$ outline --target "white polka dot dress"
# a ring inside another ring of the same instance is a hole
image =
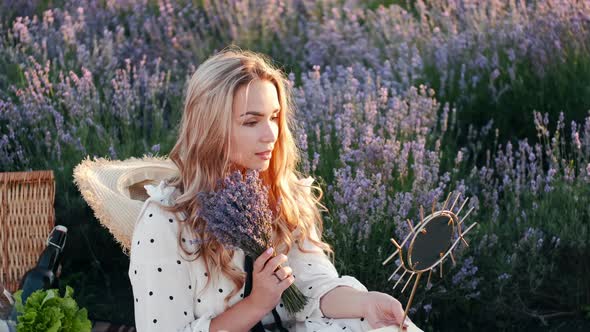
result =
[[[193,261],[184,260],[178,245],[178,237],[179,225],[173,214],[162,210],[156,202],[170,206],[174,195],[174,188],[165,186],[163,180],[159,186],[145,186],[150,197],[145,202],[137,220],[133,234],[128,275],[133,289],[136,328],[138,332],[165,331],[209,332],[210,320],[224,311],[224,298],[235,286],[231,281],[223,276],[212,279],[208,288],[201,293],[208,278],[202,257]],[[319,307],[320,298],[329,291],[339,286],[348,286],[363,291],[368,291],[356,278],[349,276],[339,277],[337,271],[323,252],[311,253],[303,253],[294,245],[288,254],[288,264],[293,270],[296,285],[310,300],[303,310],[294,315],[288,314],[281,302],[276,308],[284,327],[290,331],[367,331],[371,329],[367,321],[361,318],[349,319],[333,319],[325,318]],[[244,266],[244,252],[238,249],[233,256],[233,263],[240,268]],[[181,243],[190,251],[194,250],[195,243],[193,239],[183,233]],[[267,330],[276,322],[270,311],[261,321]],[[243,287],[228,303],[232,305],[242,300],[244,295]],[[305,249],[320,249],[306,241],[303,245]]]

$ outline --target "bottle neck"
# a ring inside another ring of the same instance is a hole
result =
[[[68,232],[55,228],[51,233],[47,243],[47,246],[40,256],[37,265],[37,267],[44,269],[51,270],[56,272],[59,262],[60,256],[66,241],[67,233]]]
[[[57,268],[59,255],[61,251],[57,248],[51,245],[43,251],[39,258],[37,265],[38,268],[54,271],[55,272]]]

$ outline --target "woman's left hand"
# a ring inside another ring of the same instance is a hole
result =
[[[401,326],[406,329],[408,325],[406,321],[402,326],[401,321],[404,315],[404,311],[400,302],[390,295],[383,293],[374,291],[370,291],[365,295],[363,307],[364,307],[364,316],[365,318],[373,329],[394,325]]]

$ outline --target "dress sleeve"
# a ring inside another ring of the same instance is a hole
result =
[[[178,223],[172,214],[161,210],[156,202],[161,202],[165,201],[161,191],[154,192],[156,187],[152,187],[151,197],[146,200],[138,217],[132,238],[129,269],[128,273],[134,296],[134,309],[137,332],[166,331],[199,332],[208,332],[211,319],[209,315],[202,317],[195,317],[194,296],[198,281],[192,279],[188,261],[183,259],[178,248]]]
[[[294,244],[288,255],[288,264],[292,268],[295,279],[295,284],[308,299],[308,303],[303,310],[295,314],[296,320],[301,321],[313,317],[325,316],[320,308],[320,301],[321,297],[333,289],[340,286],[348,286],[363,291],[367,291],[367,289],[362,283],[352,276],[339,276],[337,271],[325,253],[318,247],[306,239],[302,246],[306,250],[313,250],[316,252],[310,253],[304,253]],[[319,238],[314,228],[311,233],[311,237],[318,241]]]

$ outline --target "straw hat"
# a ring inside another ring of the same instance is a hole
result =
[[[131,158],[124,160],[111,160],[103,158],[92,160],[88,157],[75,167],[73,174],[74,181],[85,200],[93,210],[96,217],[102,225],[108,229],[122,246],[125,253],[129,250],[133,231],[136,220],[146,199],[150,196],[147,190],[153,185],[158,185],[163,180],[178,175],[178,170],[175,164],[169,159],[162,157],[155,157],[145,156],[141,158]]]
[[[122,246],[125,253],[129,252],[134,227],[146,199],[159,193],[164,192],[172,188],[163,188],[161,181],[178,175],[178,170],[175,164],[169,159],[165,157],[155,157],[145,156],[141,158],[131,158],[124,160],[111,160],[103,158],[92,160],[88,157],[75,167],[73,174],[74,181],[85,200],[93,210],[96,217],[102,225],[108,229],[115,238]],[[308,187],[315,181],[312,177],[299,179],[300,183]]]

